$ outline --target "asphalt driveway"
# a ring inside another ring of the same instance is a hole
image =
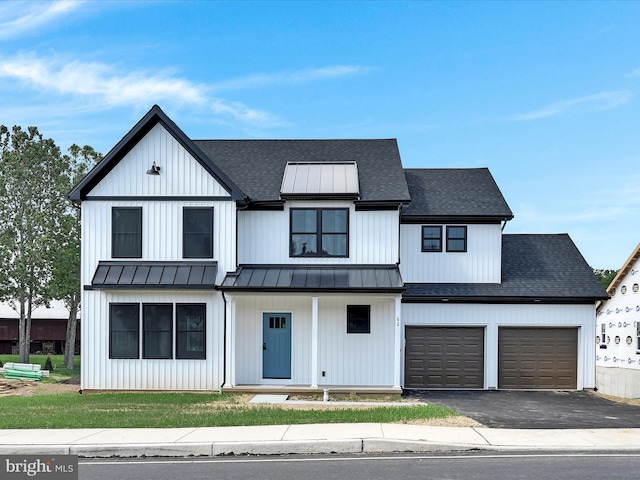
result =
[[[427,403],[445,406],[456,410],[490,428],[539,429],[632,428],[640,428],[640,406],[624,404],[608,400],[592,392],[583,391],[437,391],[405,390],[403,396],[418,399]]]

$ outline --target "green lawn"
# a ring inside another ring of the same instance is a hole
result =
[[[50,355],[51,359],[54,369],[51,373],[51,377],[42,379],[46,382],[56,382],[80,375],[80,356],[74,356],[74,366],[73,370],[68,370],[64,364],[64,355]],[[29,363],[42,365],[43,370],[46,360],[49,355],[43,355],[31,354],[29,358]],[[4,354],[0,356],[0,360],[3,364],[9,362],[19,363],[19,355]]]
[[[6,397],[1,399],[0,429],[45,428],[155,428],[260,425],[321,423],[406,422],[421,419],[442,418],[458,414],[447,408],[431,405],[400,407],[382,407],[335,409],[300,410],[270,405],[247,404],[240,401],[240,394],[160,393],[109,393],[88,395],[68,394]]]
[[[274,405],[246,404],[246,397],[241,394],[167,393],[110,393],[83,395],[75,393],[1,397],[0,402],[0,429],[59,428],[160,428],[322,423],[402,422],[456,416],[457,412],[440,406],[428,405],[405,407],[383,407],[327,409],[295,409]],[[80,375],[80,356],[75,357],[73,371],[65,368],[62,355],[51,355],[54,370],[45,383],[54,383]],[[48,355],[30,355],[30,363],[44,365]],[[0,355],[1,362],[18,362],[18,355]]]

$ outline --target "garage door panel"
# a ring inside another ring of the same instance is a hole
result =
[[[406,347],[405,352],[405,388],[484,388],[484,327],[445,327],[407,326],[405,330]],[[426,371],[417,372],[419,363],[415,361],[419,356]],[[417,344],[421,344],[422,348],[416,348]]]
[[[504,327],[499,329],[499,351],[498,366],[499,388],[510,389],[555,389],[564,388],[573,389],[577,388],[577,328],[562,328]]]

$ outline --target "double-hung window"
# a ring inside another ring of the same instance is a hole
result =
[[[183,258],[213,258],[213,208],[207,207],[185,207],[183,210]]]
[[[467,226],[446,226],[447,238],[446,240],[447,244],[447,252],[467,252]]]
[[[442,252],[442,226],[422,226],[422,252]]]
[[[113,359],[135,359],[139,358],[139,304],[135,303],[112,303],[109,307],[109,357]]]
[[[172,345],[173,315],[173,304],[143,304],[143,358],[156,359],[169,359],[173,358]]]
[[[345,208],[317,209],[291,209],[290,257],[348,257],[348,237],[349,211]]]
[[[142,258],[142,207],[112,207],[112,258]]]
[[[206,359],[205,347],[206,331],[206,306],[203,304],[176,304],[176,358],[181,359]]]

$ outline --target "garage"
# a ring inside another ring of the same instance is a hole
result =
[[[577,373],[578,339],[577,328],[564,328],[500,327],[498,338],[498,388],[503,389],[577,389]]]
[[[405,388],[426,389],[484,389],[484,327],[441,327],[407,326],[405,330],[406,345],[405,352]]]

